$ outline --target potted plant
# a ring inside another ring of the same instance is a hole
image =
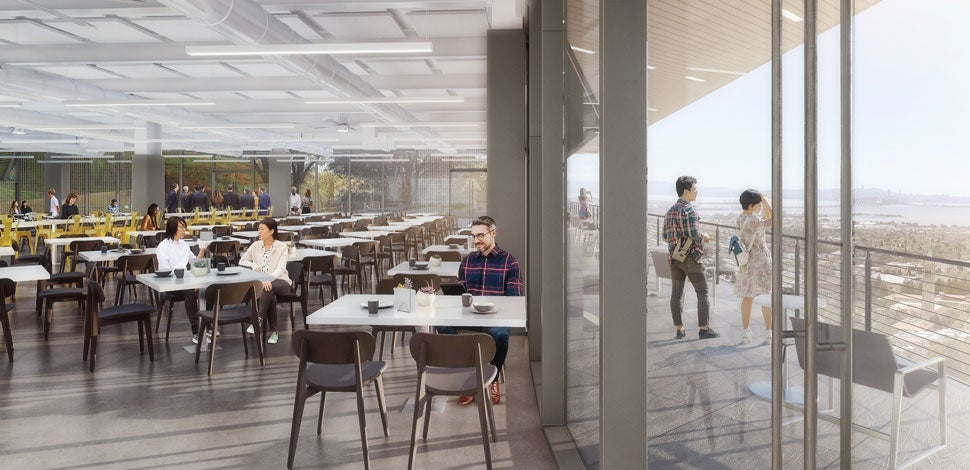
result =
[[[208,258],[199,258],[191,261],[191,271],[194,276],[201,277],[207,276],[209,272],[210,266]]]
[[[432,255],[429,259],[429,266],[436,267],[441,266],[442,262],[442,260],[440,256],[436,254]]]
[[[422,306],[430,306],[434,304],[435,300],[435,290],[431,282],[427,280],[426,286],[420,288],[416,294],[415,299],[417,305]]]

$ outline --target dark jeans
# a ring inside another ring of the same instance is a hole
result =
[[[258,300],[258,312],[260,318],[268,318],[269,331],[277,331],[277,295],[285,295],[289,294],[291,288],[289,282],[278,279],[272,282],[272,289],[269,291],[265,291],[260,287],[261,294]]]
[[[496,352],[494,357],[490,363],[501,370],[504,365],[508,350],[510,329],[507,327],[461,327],[460,330],[483,332],[489,335],[494,339],[496,346]],[[436,331],[440,334],[457,334],[458,327],[437,326]]]
[[[197,334],[199,322],[199,294],[197,290],[191,289],[190,290],[178,291],[169,293],[163,292],[160,296],[163,301],[173,301],[184,300],[184,304],[188,320],[189,320],[193,335]]]
[[[674,326],[683,327],[682,316],[683,294],[685,284],[685,279],[689,279],[697,295],[697,314],[699,327],[707,327],[709,320],[708,288],[703,265],[691,259],[687,259],[683,262],[671,260],[672,293],[670,303]]]

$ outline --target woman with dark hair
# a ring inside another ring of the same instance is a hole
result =
[[[186,222],[181,217],[171,217],[166,221],[165,237],[158,245],[156,249],[156,255],[159,271],[165,271],[177,269],[185,269],[187,265],[195,256],[184,239],[186,231]],[[169,297],[173,299],[179,299],[184,298],[186,313],[190,323],[193,336],[193,342],[198,342],[198,294],[196,289],[182,291],[166,292],[161,294],[162,297]],[[157,209],[157,204],[151,204]]]
[[[741,313],[743,333],[740,343],[747,344],[751,342],[750,320],[753,298],[759,295],[771,293],[771,257],[766,242],[766,229],[771,225],[772,211],[767,198],[756,190],[748,189],[741,194],[739,200],[742,210],[737,222],[740,242],[748,252],[748,262],[739,268],[736,276],[735,293],[741,300]],[[771,344],[771,339],[772,316],[770,307],[762,306],[762,313],[765,321],[766,335],[762,344]]]
[[[158,230],[157,215],[159,208],[158,204],[152,203],[148,208],[146,215],[143,218],[139,227],[139,231],[145,231]]]
[[[268,318],[268,327],[271,332],[267,342],[275,345],[278,341],[277,318],[277,296],[289,294],[291,284],[286,267],[288,255],[288,248],[286,244],[278,239],[278,228],[277,221],[272,218],[264,218],[258,225],[258,240],[249,247],[240,260],[239,265],[249,267],[255,271],[265,273],[275,277],[273,281],[262,282],[262,294],[258,300],[259,319]],[[254,329],[251,324],[247,332],[254,333]]]
[[[13,200],[9,209],[9,214],[12,215],[17,215],[21,214],[20,208],[17,201]]]
[[[578,198],[579,204],[579,219],[587,219],[590,217],[589,210],[589,203],[591,202],[592,196],[585,188],[581,188],[580,193]]]
[[[61,212],[61,218],[65,219],[69,219],[75,215],[79,214],[78,208],[76,204],[79,197],[74,193],[70,193],[65,199],[64,203],[61,207],[60,214]]]
[[[28,201],[27,200],[23,200],[21,204],[20,209],[21,214],[27,214],[35,211],[28,205]]]

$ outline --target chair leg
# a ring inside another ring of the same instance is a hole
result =
[[[10,330],[9,318],[7,313],[0,313],[0,326],[2,326],[4,333],[4,337],[5,345],[7,350],[9,362],[13,362],[13,347],[12,334]]]
[[[896,375],[894,382],[894,389],[892,411],[892,419],[890,441],[890,453],[889,468],[893,469],[897,469],[897,456],[899,448],[899,435],[901,420],[902,390],[903,381],[901,375]]]
[[[318,436],[322,434],[322,430],[325,411],[326,395],[325,390],[320,392],[321,395],[319,412],[318,417],[317,434]]]
[[[430,425],[431,413],[433,400],[435,395],[426,392],[426,401],[424,405],[425,408],[424,413],[424,421],[423,426],[422,439],[426,441],[428,437]]]
[[[491,400],[490,393],[486,393],[486,409],[488,414],[488,418],[489,427],[491,434],[492,442],[497,442],[494,407]]]
[[[168,342],[172,323],[173,309],[175,303],[171,302],[169,303],[167,327],[165,339],[167,343]]]
[[[52,318],[53,314],[52,309],[52,302],[48,299],[45,303],[45,315],[44,334],[44,338],[46,342],[49,338],[50,331],[52,327]]]
[[[95,369],[98,339],[98,335],[92,335],[91,339],[91,343],[89,359],[89,371],[94,373]]]
[[[146,333],[147,344],[149,353],[150,361],[154,363],[154,339],[153,334],[151,330],[151,319],[150,315],[143,320]]]
[[[418,427],[418,423],[421,418],[422,412],[423,410],[422,393],[424,386],[423,377],[419,377],[415,397],[413,413],[412,429],[409,454],[408,469],[413,470],[414,466],[414,462],[416,455],[416,443]]]
[[[294,409],[289,444],[287,464],[287,468],[292,468],[302,420],[306,397],[306,388],[302,383],[298,383],[296,395],[294,403]]]
[[[208,326],[208,322],[200,319],[198,332],[197,333],[196,354],[195,361],[196,365],[199,361],[202,347],[204,343],[205,335]]]
[[[389,433],[387,419],[387,408],[384,394],[384,390],[381,376],[378,376],[374,381],[382,423],[385,438],[389,436]]]
[[[365,411],[363,397],[363,390],[359,386],[356,391],[358,417],[361,441],[365,470],[369,470],[370,466],[367,439],[366,424],[366,418],[364,412]]]
[[[247,358],[249,353],[248,350],[248,339],[249,339],[246,332],[246,323],[240,323],[242,334],[244,349],[244,353]]]
[[[487,470],[491,470],[492,466],[491,461],[491,452],[488,431],[488,420],[486,406],[486,402],[491,403],[489,395],[484,387],[483,387],[478,390],[476,400],[478,403],[478,408],[480,420],[480,424],[484,450]]]
[[[142,321],[138,321],[139,345],[140,350],[140,354],[144,354],[144,325]]]
[[[217,339],[218,335],[216,333],[218,326],[217,320],[212,322],[212,329],[211,340],[209,346],[208,376],[211,377],[213,373],[214,361],[214,355],[215,357]],[[205,339],[205,335],[199,337],[199,342],[200,346],[204,343]]]
[[[257,351],[260,361],[260,366],[265,366],[265,362],[264,345],[266,340],[265,333],[263,330],[263,326],[259,320],[254,327],[255,329],[255,336],[257,339],[256,343],[257,347]]]

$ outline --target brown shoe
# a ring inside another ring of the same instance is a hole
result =
[[[491,401],[493,405],[499,404],[501,398],[501,394],[498,381],[494,381],[490,386]]]
[[[461,395],[457,400],[457,404],[460,405],[467,405],[471,404],[474,400],[474,395]]]

